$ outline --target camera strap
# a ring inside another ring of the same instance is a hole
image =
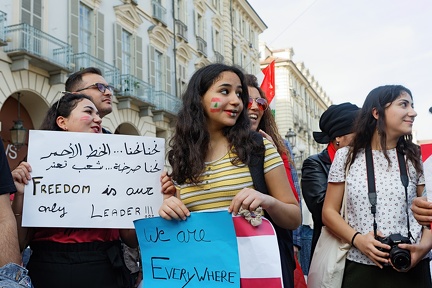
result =
[[[377,199],[375,180],[372,151],[370,144],[365,150],[366,162],[367,173],[368,187],[368,197],[371,204],[371,213],[373,214],[374,220],[373,226],[375,239],[377,236],[376,209]],[[408,180],[406,164],[404,156],[400,151],[397,151],[397,155],[398,159],[400,175],[401,181],[404,187],[405,192],[406,208],[407,223],[408,233],[408,237],[414,240],[410,231],[409,215],[408,210]]]

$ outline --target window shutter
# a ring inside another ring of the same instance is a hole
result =
[[[115,65],[121,72],[122,66],[122,26],[116,23],[114,25],[114,33],[115,45],[114,49],[115,53]]]
[[[97,58],[102,61],[104,61],[104,14],[98,11],[96,20],[97,24],[95,25],[96,31],[96,47],[97,45],[96,52]]]
[[[32,23],[33,27],[38,28],[36,29],[42,30],[42,0],[33,0],[33,21]]]
[[[198,36],[199,36],[198,23],[198,13],[196,12],[194,12],[194,23],[195,35]]]
[[[79,47],[78,49],[79,41],[79,0],[69,0],[69,44],[72,45],[74,53],[78,53]]]
[[[149,58],[150,62],[149,69],[149,80],[150,84],[154,87],[156,86],[156,77],[155,73],[156,73],[155,69],[156,69],[155,49],[153,46],[149,45]]]
[[[165,56],[165,62],[166,70],[165,68],[166,74],[166,83],[165,88],[166,86],[166,92],[169,92],[167,93],[172,94],[172,85],[171,81],[172,77],[171,72],[171,63],[170,58],[169,56]]]
[[[22,10],[21,11],[21,22],[26,24],[31,25],[31,15],[28,11]]]
[[[135,49],[135,74],[138,79],[143,79],[143,51],[142,38],[138,36],[135,36],[135,44],[136,42]]]

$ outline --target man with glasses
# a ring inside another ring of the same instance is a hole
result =
[[[69,76],[65,84],[65,91],[73,93],[82,93],[91,97],[95,105],[99,112],[99,116],[102,118],[112,112],[112,99],[114,88],[113,86],[109,85],[102,75],[101,71],[97,68],[93,67],[89,67],[74,73]],[[123,250],[125,254],[125,262],[127,267],[131,273],[130,281],[134,283],[140,271],[139,267],[136,264],[139,259],[139,252],[137,248],[131,248],[124,244],[122,244]],[[102,128],[102,133],[110,134],[110,132],[104,128]]]
[[[99,116],[102,118],[112,112],[112,99],[114,88],[113,86],[109,85],[102,75],[101,71],[97,68],[93,67],[89,67],[82,70],[76,72],[70,75],[67,80],[65,84],[65,91],[73,93],[80,92],[91,97],[95,105],[99,112]],[[103,133],[109,133],[109,131],[103,129]]]

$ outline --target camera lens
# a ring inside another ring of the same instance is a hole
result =
[[[391,251],[394,253],[390,253],[392,264],[393,262],[394,267],[400,270],[404,270],[410,267],[410,254],[407,250],[401,249],[394,249],[398,251]]]

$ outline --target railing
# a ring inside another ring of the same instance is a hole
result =
[[[197,48],[198,52],[202,53],[205,56],[207,56],[207,44],[205,40],[199,36],[196,37],[197,41]]]
[[[68,69],[70,63],[72,52],[72,46],[52,36],[25,23],[5,27],[5,33],[8,40],[8,45],[3,48],[6,53],[21,52],[25,52]]]
[[[178,20],[175,20],[177,36],[178,36],[185,40],[185,41],[189,41],[187,39],[187,25],[180,20],[176,19]]]
[[[155,97],[155,101],[156,109],[158,110],[162,110],[167,111],[175,115],[177,115],[178,111],[180,108],[181,104],[181,100],[173,95],[170,94],[164,91],[155,91],[154,93]]]
[[[215,62],[218,63],[223,63],[224,61],[224,56],[220,53],[216,51],[214,51],[215,57]]]
[[[95,67],[100,69],[105,79],[109,84],[114,86],[116,89],[120,89],[120,74],[119,69],[87,53],[78,53],[73,55],[73,62],[75,66],[72,71],[75,72],[88,67]]]
[[[153,13],[152,17],[165,24],[166,23],[165,18],[167,12],[165,8],[158,2],[153,0],[152,3]]]
[[[120,76],[121,82],[120,95],[125,96],[131,96],[139,99],[143,101],[151,104],[156,105],[153,94],[153,89],[151,85],[129,74],[124,74]]]
[[[5,28],[6,18],[6,13],[2,11],[0,11],[0,42],[6,43],[5,31],[4,26]]]

